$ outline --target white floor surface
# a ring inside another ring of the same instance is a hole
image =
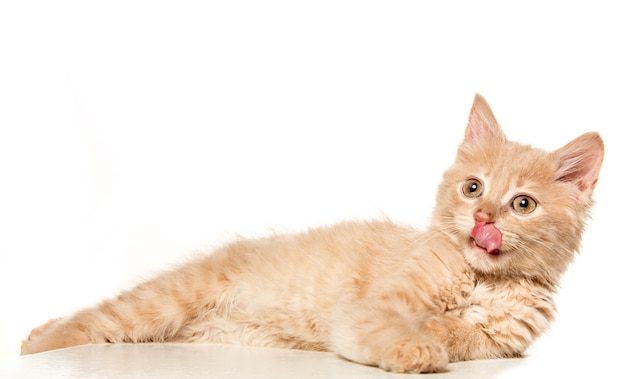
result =
[[[0,378],[69,378],[73,377],[90,378],[226,378],[230,379],[247,378],[301,378],[406,378],[412,375],[394,374],[344,360],[331,353],[327,353],[220,345],[180,344],[120,344],[116,345],[88,345],[20,357],[10,358],[0,361]],[[516,378],[546,378],[591,377],[595,378],[620,377],[618,371],[611,371],[606,365],[600,366],[572,359],[540,356],[529,356],[524,358],[462,362],[450,364],[447,372],[424,376],[445,379],[461,378],[465,379]]]

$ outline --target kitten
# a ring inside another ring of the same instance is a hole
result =
[[[204,257],[163,274],[93,308],[82,310],[68,318],[53,320],[33,330],[22,346],[22,355],[88,343],[186,342],[239,344],[336,352],[349,360],[395,372],[441,372],[450,361],[520,356],[534,339],[546,330],[555,313],[553,298],[559,279],[580,247],[582,233],[593,202],[591,195],[596,185],[604,153],[603,142],[597,133],[586,133],[556,151],[547,152],[507,140],[486,101],[477,94],[473,104],[464,137],[453,165],[445,172],[439,187],[431,226],[424,232],[386,220],[363,222],[346,222],[330,227],[315,228],[299,234],[278,235],[256,240],[239,240]]]

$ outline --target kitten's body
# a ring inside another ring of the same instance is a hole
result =
[[[263,239],[239,241],[142,284],[97,307],[84,310],[65,320],[54,320],[34,330],[21,348],[24,354],[88,343],[125,342],[208,342],[334,351],[348,359],[398,372],[441,371],[449,361],[520,355],[547,327],[555,312],[552,296],[559,279],[579,246],[603,156],[602,140],[595,132],[586,134],[551,154],[506,140],[485,101],[477,95],[456,163],[443,176],[431,227],[422,232],[387,221],[349,222],[292,235],[279,235]]]

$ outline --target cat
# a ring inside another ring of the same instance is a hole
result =
[[[443,372],[449,362],[478,359],[521,356],[527,347],[548,328],[555,315],[554,294],[560,278],[580,248],[583,231],[593,203],[592,192],[596,186],[605,150],[599,133],[585,133],[552,153],[507,140],[485,99],[476,94],[463,140],[458,148],[456,159],[439,185],[430,226],[424,232],[386,219],[340,223],[295,234],[274,235],[259,239],[240,239],[207,255],[168,271],[92,308],[81,310],[71,317],[54,319],[32,331],[21,347],[22,355],[84,344],[162,342],[237,344],[334,352],[349,360],[399,373]]]

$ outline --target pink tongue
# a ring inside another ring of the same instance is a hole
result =
[[[475,224],[470,235],[478,246],[484,249],[489,253],[491,253],[498,249],[501,245],[502,235],[498,228],[492,223],[479,222]]]

